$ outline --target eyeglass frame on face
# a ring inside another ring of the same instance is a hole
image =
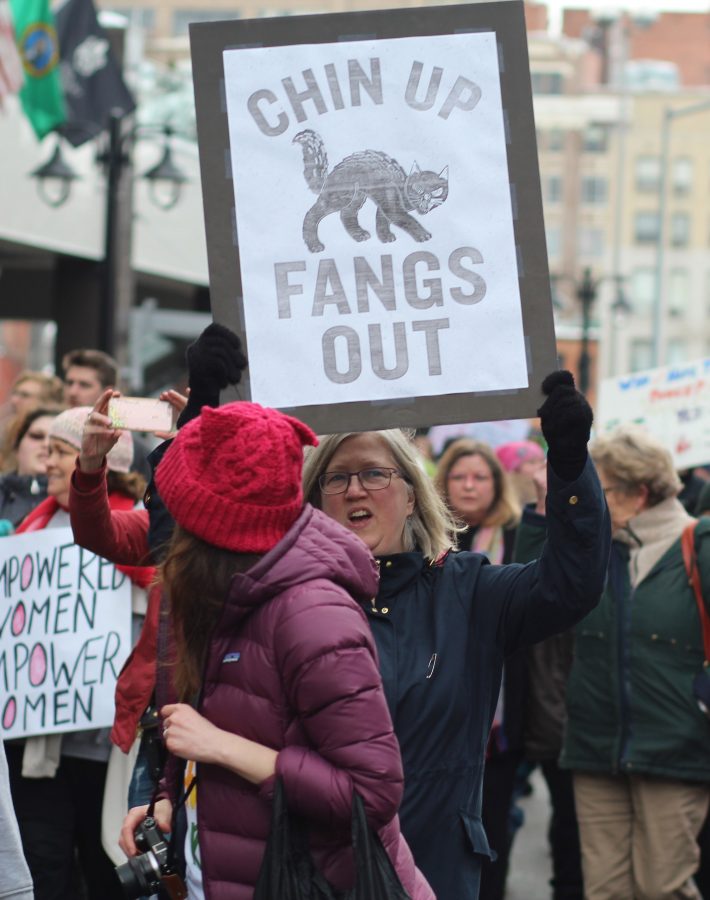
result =
[[[317,479],[319,488],[322,493],[331,496],[346,493],[349,489],[352,477],[356,477],[361,488],[367,491],[374,491],[383,490],[387,488],[391,485],[392,477],[395,476],[407,482],[408,480],[406,476],[398,470],[394,468],[377,466],[370,466],[356,472],[347,472],[335,471],[322,473]],[[362,474],[375,471],[388,474],[387,483],[377,487],[367,486],[364,482]],[[329,476],[346,476],[346,480],[341,490],[332,491],[326,489],[324,481]]]

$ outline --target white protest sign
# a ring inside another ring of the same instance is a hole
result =
[[[223,52],[227,112],[252,401],[283,408],[494,391],[514,391],[529,387],[496,33],[480,32],[232,49]]]
[[[114,693],[117,676],[131,648],[131,581],[112,564],[75,545],[70,528],[56,528],[0,539],[0,735],[5,739],[32,735],[56,733],[111,726],[114,718]]]
[[[604,380],[600,384],[599,400],[595,418],[596,428],[601,432],[607,431],[622,423],[633,423],[641,425],[662,442],[671,453],[678,470],[710,463],[710,357],[678,366],[662,367]]]

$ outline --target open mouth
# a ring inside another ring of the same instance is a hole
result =
[[[372,518],[372,513],[365,509],[355,509],[348,513],[348,524],[353,528],[364,527]]]

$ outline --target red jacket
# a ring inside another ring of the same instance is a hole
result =
[[[248,571],[233,577],[222,615],[210,641],[199,712],[218,727],[278,750],[276,772],[283,780],[289,809],[308,820],[315,864],[337,889],[347,888],[353,879],[350,826],[353,789],[361,794],[369,823],[376,829],[412,900],[434,900],[434,895],[416,866],[402,834],[397,813],[404,786],[401,759],[384,692],[372,633],[358,601],[369,601],[377,591],[376,565],[364,543],[322,512],[307,506],[283,539]],[[256,786],[221,766],[197,763],[197,811],[200,858],[206,900],[251,900],[270,826],[273,777]],[[170,793],[176,800],[177,784]]]
[[[126,504],[116,505],[116,495],[107,493],[105,465],[98,473],[86,473],[79,470],[78,464],[72,476],[69,503],[70,519],[76,543],[117,565],[122,570],[141,574],[142,586],[149,588],[147,613],[138,640],[122,669],[116,684],[115,703],[116,711],[110,739],[124,752],[128,752],[135,738],[139,720],[149,703],[155,687],[158,621],[160,604],[160,589],[154,584],[155,568],[149,565],[149,550],[147,542],[148,512],[144,509],[127,508]]]

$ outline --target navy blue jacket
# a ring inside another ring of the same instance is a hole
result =
[[[596,605],[603,589],[611,541],[609,517],[593,464],[588,460],[582,475],[575,482],[561,482],[548,465],[547,540],[540,559],[527,565],[491,566],[480,553],[450,553],[441,565],[428,565],[420,552],[404,553],[380,558],[381,589],[366,609],[376,641],[385,690],[403,758],[406,788],[400,812],[402,830],[417,863],[440,900],[477,900],[482,857],[491,854],[481,820],[481,793],[486,744],[499,692],[503,659],[515,650],[571,627]]]

